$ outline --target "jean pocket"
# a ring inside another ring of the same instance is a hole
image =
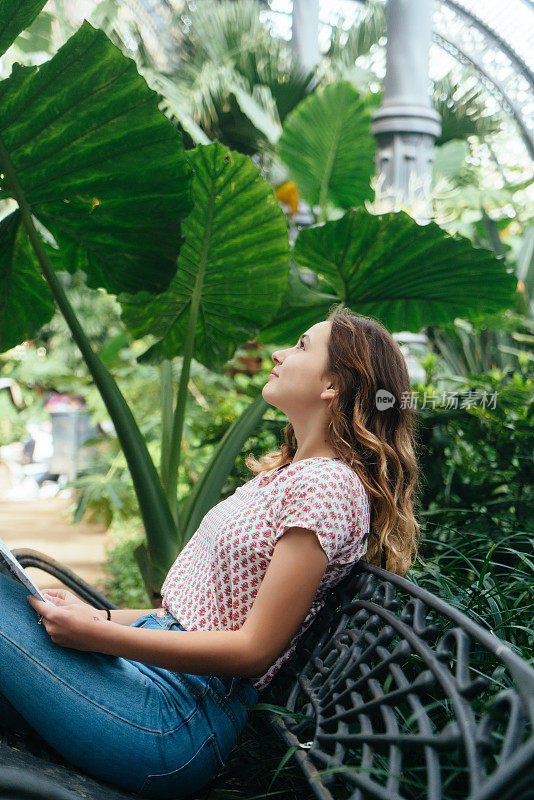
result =
[[[176,770],[165,773],[148,775],[137,792],[140,796],[162,800],[177,800],[191,796],[191,794],[207,785],[221,770],[224,764],[214,733],[211,733],[202,743],[190,759]]]
[[[231,703],[242,702],[248,705],[256,703],[258,699],[258,693],[250,680],[239,677],[224,677],[212,676],[210,683],[210,689],[215,692],[224,700]]]
[[[135,619],[130,625],[130,627],[138,627],[138,628],[151,626],[154,622],[152,614],[145,614]]]
[[[226,677],[213,676],[211,682],[212,687],[224,700],[228,700],[232,696],[233,696],[240,680],[238,677]]]

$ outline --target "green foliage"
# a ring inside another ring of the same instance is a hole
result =
[[[312,74],[304,72],[295,61],[287,43],[273,36],[260,16],[261,3],[249,0],[193,3],[187,13],[187,26],[182,28],[182,45],[178,50],[179,60],[170,73],[170,81],[161,84],[156,70],[149,70],[150,77],[169,99],[171,107],[176,108],[177,94],[181,106],[209,138],[248,155],[271,148],[273,135],[288,114],[309,92]],[[178,87],[178,93],[171,88]]]
[[[77,478],[70,481],[67,486],[77,489],[78,497],[73,518],[74,523],[81,521],[84,517],[89,521],[102,522],[108,529],[114,519],[126,519],[137,517],[138,509],[134,491],[129,474],[125,469],[119,470],[115,463],[118,459],[124,460],[120,449],[109,469],[105,471],[108,462],[104,457],[94,458]],[[118,445],[116,438],[112,443]],[[99,442],[97,446],[101,447],[103,443]]]
[[[3,21],[0,33],[0,55],[3,55],[21,32],[33,22],[45,4],[47,0],[32,0],[32,2],[21,3],[20,0],[3,0],[2,7]]]
[[[368,87],[370,80],[369,72],[360,66],[356,66],[355,62],[362,56],[368,55],[371,50],[386,33],[386,17],[384,4],[375,0],[369,0],[365,5],[365,9],[358,21],[347,30],[343,17],[333,28],[328,51],[323,63],[318,66],[318,72],[324,82],[335,82],[339,80],[350,80],[360,90]],[[360,80],[365,76],[366,81]]]
[[[111,546],[108,550],[105,571],[105,585],[104,592],[109,599],[117,605],[127,608],[149,608],[150,604],[143,579],[136,563],[133,553],[134,549],[143,541],[143,534],[136,520],[129,524],[123,522],[114,525],[109,533]]]
[[[47,252],[56,269],[85,270],[90,288],[104,287],[109,291],[161,291],[167,287],[175,268],[175,257],[180,245],[180,233],[173,221],[187,214],[191,207],[190,185],[191,175],[178,134],[157,108],[158,97],[138,74],[134,62],[125,58],[101,31],[97,31],[86,21],[52,59],[39,67],[14,66],[11,76],[0,83],[2,139],[6,152],[2,159],[5,168],[9,159],[20,188],[34,215],[48,232]],[[52,294],[42,281],[36,261],[20,229],[21,215],[16,211],[2,223],[10,229],[2,232],[2,258],[7,260],[10,247],[12,271],[3,270],[5,284],[3,294],[9,296],[8,315],[0,332],[2,350],[30,337],[28,324],[20,331],[19,305],[27,309],[27,293],[33,285],[35,297],[30,305],[34,315],[33,334],[53,313]],[[0,198],[21,197],[7,171],[0,180]],[[152,195],[145,193],[148,180]],[[27,275],[33,262],[34,276]]]
[[[467,140],[471,135],[483,138],[499,130],[501,121],[500,114],[488,114],[483,94],[483,89],[478,80],[472,80],[459,84],[455,82],[452,75],[448,74],[440,80],[435,82],[433,92],[433,106],[440,113],[442,131],[436,142],[437,147],[453,140]]]
[[[459,317],[451,324],[443,326],[431,326],[427,328],[427,334],[445,369],[452,375],[461,375],[480,374],[496,368],[503,371],[520,369],[533,358],[532,347],[534,343],[534,319],[525,317],[510,310],[491,316],[485,316],[477,325]]]
[[[471,136],[466,142],[455,139],[435,148],[433,198],[435,220],[453,234],[457,232],[470,238],[475,245],[492,246],[487,227],[483,220],[485,214],[498,227],[502,246],[513,251],[510,260],[516,263],[519,251],[525,240],[525,233],[533,214],[532,177],[529,166],[522,164],[506,143],[515,134],[509,123],[504,119],[501,133],[479,139]]]
[[[279,144],[279,155],[289,168],[290,175],[295,182],[303,196],[312,206],[318,204],[324,213],[329,202],[341,210],[360,205],[373,196],[369,181],[374,169],[375,142],[370,131],[371,117],[358,93],[347,80],[317,90],[294,109],[285,122]]]
[[[26,422],[27,416],[17,410],[14,406],[7,389],[0,390],[0,446],[7,445],[12,443],[21,441],[26,434]]]
[[[343,218],[300,231],[292,256],[300,266],[317,273],[322,279],[314,289],[304,285],[294,272],[280,310],[275,320],[258,335],[264,342],[290,343],[308,326],[325,317],[333,304],[341,302],[357,312],[375,317],[393,331],[406,330],[418,332],[423,325],[444,323],[455,316],[478,317],[483,312],[497,311],[514,303],[516,279],[490,251],[473,248],[469,240],[459,236],[451,237],[434,222],[422,227],[404,212],[372,215],[363,209],[351,209]]]
[[[35,385],[43,392],[53,389],[62,392],[80,393],[92,395],[92,382],[90,374],[70,333],[69,327],[60,311],[56,308],[52,319],[42,327],[34,337],[21,348],[14,348],[0,356],[0,361],[3,377],[11,377],[28,389],[25,401],[29,403],[35,398]],[[84,328],[91,346],[100,352],[103,361],[111,370],[121,366],[125,363],[118,355],[118,350],[127,347],[131,340],[120,321],[120,307],[114,297],[102,291],[88,288],[85,273],[78,271],[72,275],[66,272],[59,272],[57,277],[69,297],[70,302],[77,316],[84,321]],[[133,355],[130,363],[135,363]]]
[[[458,185],[468,185],[469,181],[474,180],[474,168],[469,166],[466,160],[470,152],[469,144],[464,141],[454,139],[434,149],[434,155],[432,167],[433,171],[433,184],[436,185],[441,179],[454,179]]]
[[[470,514],[487,514],[488,522],[508,532],[511,525],[519,529],[528,529],[532,524],[529,508],[534,498],[534,466],[532,456],[532,424],[534,417],[534,368],[525,366],[521,372],[502,372],[496,369],[489,373],[464,379],[457,377],[452,392],[458,392],[459,406],[471,400],[471,407],[425,409],[421,419],[421,433],[425,432],[426,454],[421,465],[426,485],[422,501],[424,507],[446,519],[446,510],[462,509],[467,521]],[[434,396],[441,398],[440,392],[433,391]],[[485,392],[486,408],[482,407]]]
[[[48,413],[42,409],[42,399],[47,392],[54,391],[83,395],[86,400],[93,425],[109,419],[104,403],[93,382],[90,374],[70,334],[69,328],[62,314],[56,309],[52,318],[31,340],[0,355],[0,371],[3,378],[11,378],[19,386],[22,397],[22,406],[16,410],[6,389],[0,392],[0,401],[3,405],[0,411],[0,445],[19,440],[26,434],[26,427],[29,422],[39,423],[49,419]],[[111,361],[107,354],[119,340],[126,354],[129,337],[120,322],[120,308],[113,297],[100,290],[92,290],[87,287],[84,273],[80,271],[72,275],[65,272],[58,273],[58,278],[69,297],[77,316],[83,319],[88,338],[93,348],[100,350],[104,361],[110,368],[118,369],[126,382],[125,393],[131,399],[131,388],[134,384],[132,367],[135,363],[135,348],[130,356],[131,366],[126,370],[124,359],[118,358]],[[137,393],[136,399],[139,404],[146,396],[146,389]],[[140,374],[139,381],[144,379]]]
[[[248,158],[216,143],[208,146],[200,145],[187,156],[194,169],[194,210],[183,224],[185,243],[178,260],[178,268],[168,291],[152,299],[145,291],[132,296],[120,295],[119,299],[123,306],[123,320],[136,337],[150,333],[159,339],[139,360],[154,363],[184,353],[190,329],[194,331],[193,357],[210,368],[218,368],[228,360],[236,346],[270,320],[279,304],[286,286],[289,254],[289,242],[284,217],[271,188]]]
[[[418,434],[421,446],[419,460],[422,482],[419,517],[422,523],[421,562],[414,566],[408,577],[469,614],[478,622],[512,644],[527,659],[532,658],[534,605],[534,563],[531,557],[534,544],[532,509],[534,498],[534,463],[532,451],[532,427],[534,419],[534,369],[530,360],[516,371],[493,370],[488,373],[455,378],[446,390],[436,384],[414,387],[420,400],[427,394],[427,405],[418,412]],[[458,408],[447,408],[446,398],[453,407],[456,393]],[[431,397],[436,398],[436,409],[432,407]],[[451,392],[443,399],[442,391]]]
[[[8,350],[33,336],[38,328],[50,320],[54,311],[52,295],[43,284],[42,278],[36,269],[32,249],[21,225],[21,216],[18,210],[0,220],[0,295],[2,299],[2,319],[0,323],[0,350]]]

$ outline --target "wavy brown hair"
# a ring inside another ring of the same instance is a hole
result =
[[[382,324],[370,317],[356,314],[342,306],[336,306],[327,318],[331,323],[326,374],[339,390],[329,404],[330,415],[326,439],[333,452],[356,472],[367,490],[371,506],[370,532],[365,560],[379,566],[383,554],[387,570],[405,576],[417,557],[421,532],[414,515],[414,508],[419,488],[419,473],[416,451],[419,446],[415,436],[414,413],[409,401],[411,389],[406,362],[397,342]],[[279,450],[268,453],[257,459],[250,453],[245,462],[248,468],[257,473],[284,465],[292,461],[298,447],[293,427],[289,422],[284,429],[284,441]],[[394,401],[382,409],[377,407],[377,393],[381,389],[394,397]]]

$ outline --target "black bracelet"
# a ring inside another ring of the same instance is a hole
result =
[[[110,621],[111,621],[111,612],[109,608],[107,609],[105,609],[107,614],[107,620]]]

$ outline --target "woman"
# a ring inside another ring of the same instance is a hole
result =
[[[162,588],[162,609],[125,609],[99,612],[64,590],[49,590],[50,605],[26,595],[22,585],[0,576],[4,601],[0,610],[0,724],[20,729],[26,722],[67,759],[89,773],[148,798],[186,797],[208,783],[219,771],[242,734],[248,710],[294,650],[298,639],[320,608],[325,593],[363,556],[377,564],[384,553],[390,570],[405,574],[417,549],[419,529],[412,513],[418,478],[413,446],[412,411],[400,402],[410,387],[405,361],[395,340],[378,322],[337,307],[326,320],[310,327],[294,346],[273,352],[274,368],[263,389],[264,400],[285,412],[289,420],[281,450],[246,462],[256,476],[208,513],[169,571]],[[386,404],[377,400],[380,393],[391,398]],[[372,512],[372,538],[368,540]]]

